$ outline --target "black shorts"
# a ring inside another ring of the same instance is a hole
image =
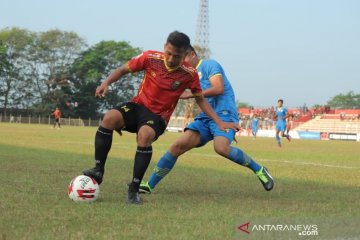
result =
[[[148,109],[142,105],[132,102],[128,102],[114,108],[115,109],[121,112],[124,119],[125,125],[124,129],[116,129],[119,130],[124,130],[133,133],[137,133],[141,126],[146,125],[154,129],[156,135],[155,140],[165,132],[166,126],[165,121],[158,115],[152,112]]]

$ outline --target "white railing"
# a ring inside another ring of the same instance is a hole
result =
[[[54,119],[50,116],[34,116],[10,115],[6,116],[4,115],[0,115],[0,122],[5,122],[23,124],[46,124],[50,125],[54,124]],[[62,118],[60,119],[60,123],[61,125],[74,126],[99,126],[101,122],[101,119],[90,119],[72,118],[68,117],[70,118]]]

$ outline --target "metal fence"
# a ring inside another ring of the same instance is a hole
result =
[[[17,115],[18,116],[12,115],[7,115],[7,116],[2,114],[1,116],[0,114],[0,122],[18,123],[21,124],[46,124],[50,125],[54,124],[54,119],[50,115],[48,116],[30,116],[32,115],[27,116]],[[62,118],[60,119],[60,123],[61,125],[74,126],[99,126],[101,122],[101,119],[94,119],[88,118],[90,119],[72,118]]]
[[[20,115],[6,115],[0,114],[0,122],[5,122],[27,124],[46,124],[50,125],[54,124],[54,120],[52,116],[48,115],[49,116],[34,116],[30,115],[26,116]],[[66,126],[100,126],[102,119],[94,119],[88,118],[90,119],[72,118],[61,118],[60,124]],[[193,121],[193,119],[186,118],[182,117],[176,117],[172,116],[170,120],[168,125],[167,130],[172,131],[182,131],[186,125]],[[275,128],[275,122],[272,120],[266,119],[261,121],[260,119],[258,129],[262,129],[267,130]],[[251,123],[252,123],[251,119],[242,119],[239,123],[243,129],[247,129],[251,128]],[[293,122],[291,127],[292,129],[298,126],[300,123]]]

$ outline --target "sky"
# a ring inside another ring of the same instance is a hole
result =
[[[335,95],[352,91],[360,94],[360,0],[209,0],[209,13],[211,58],[217,60],[223,67],[234,89],[237,100],[258,107],[274,106],[279,98],[284,99],[284,106],[295,107],[306,105],[310,107],[316,104],[325,104]],[[103,40],[128,41],[133,47],[138,47],[144,50],[162,50],[168,34],[174,30],[185,32],[193,41],[195,38],[196,24],[199,7],[199,0],[155,0],[151,1],[141,0],[136,1],[114,0],[63,0],[59,1],[39,0],[0,0],[0,30],[9,27],[19,27],[38,32],[56,29],[76,32],[91,46]]]

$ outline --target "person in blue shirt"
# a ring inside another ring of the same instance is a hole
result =
[[[175,141],[167,152],[160,158],[151,175],[148,182],[142,182],[140,186],[140,191],[144,193],[151,193],[155,187],[171,170],[175,164],[178,157],[193,148],[203,146],[212,139],[215,152],[239,165],[247,167],[255,173],[263,185],[264,189],[269,191],[274,187],[274,182],[267,169],[256,162],[248,155],[240,149],[230,145],[234,139],[236,131],[230,129],[226,132],[220,130],[212,119],[202,112],[195,117],[195,121],[189,124],[185,129],[181,137]],[[195,50],[193,47],[189,47],[185,60],[198,70],[202,92],[213,109],[224,122],[229,122],[238,123],[239,121],[234,92],[230,83],[227,78],[223,69],[219,63],[214,60],[208,59],[199,59]],[[191,92],[185,91],[182,96],[183,100],[193,97]]]
[[[290,135],[286,134],[285,135],[286,127],[286,120],[288,117],[288,110],[284,107],[283,106],[283,102],[285,102],[281,99],[280,100],[279,98],[278,103],[275,113],[276,115],[276,140],[278,144],[279,148],[280,147],[282,146],[280,138],[280,136],[283,137],[287,138],[288,141],[291,141],[291,139]]]
[[[255,140],[257,133],[258,129],[259,119],[257,116],[257,114],[255,114],[253,115],[252,124],[252,134]]]

